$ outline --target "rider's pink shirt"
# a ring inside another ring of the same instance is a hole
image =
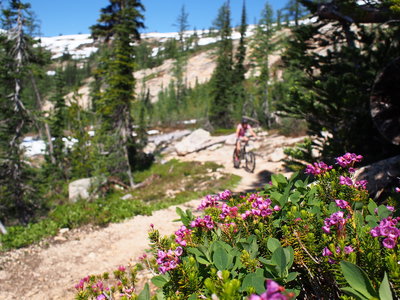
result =
[[[243,137],[246,135],[247,130],[251,128],[251,125],[249,124],[245,125],[247,126],[245,127],[244,128],[240,122],[237,127],[238,134],[238,138]]]

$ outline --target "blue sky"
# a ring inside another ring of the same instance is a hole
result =
[[[46,37],[51,36],[85,33],[90,33],[88,28],[95,24],[100,14],[100,9],[108,5],[109,0],[25,0],[31,4],[32,8],[40,22],[42,36]],[[226,0],[141,0],[147,10],[144,12],[146,29],[143,32],[166,32],[177,31],[174,25],[183,5],[185,5],[185,10],[189,14],[188,19],[190,30],[194,27],[198,30],[209,28],[216,17],[219,8]],[[249,24],[253,24],[255,20],[258,20],[261,12],[267,0],[246,0],[247,18]],[[240,24],[240,19],[243,0],[230,0],[233,26]],[[274,10],[279,9],[286,5],[287,0],[268,0]]]

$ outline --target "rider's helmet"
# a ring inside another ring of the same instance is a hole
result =
[[[248,119],[246,118],[242,118],[241,123],[241,124],[246,125],[244,124],[248,124]]]

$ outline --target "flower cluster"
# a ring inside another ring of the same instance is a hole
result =
[[[223,220],[224,219],[229,216],[229,217],[233,217],[233,218],[237,216],[238,214],[238,207],[236,206],[231,207],[227,205],[224,203],[221,208],[221,213],[219,217]]]
[[[180,261],[179,257],[183,254],[183,250],[182,247],[177,247],[174,251],[170,249],[167,252],[160,250],[158,252],[156,261],[159,266],[159,271],[163,274],[164,274],[169,271],[176,268],[180,262]]]
[[[82,278],[79,283],[75,285],[75,288],[78,290],[83,290],[83,289],[85,285],[86,282],[87,284],[90,280],[89,276],[85,276],[87,277]]]
[[[362,162],[360,161],[364,158],[360,155],[357,155],[353,153],[347,153],[342,156],[336,158],[336,163],[342,167],[342,168],[351,167],[353,166],[355,162]]]
[[[204,218],[198,217],[193,221],[191,222],[191,226],[192,228],[197,227],[202,227],[210,229],[210,230],[214,228],[214,222],[211,217],[212,216],[206,215],[205,214]]]
[[[400,217],[395,218],[389,217],[388,218],[381,220],[381,221],[378,226],[371,229],[370,234],[374,237],[385,237],[382,242],[383,246],[389,249],[393,249],[397,244],[397,241],[400,236],[400,229],[397,228],[398,223],[399,225]]]
[[[182,246],[186,246],[187,244],[187,237],[190,237],[191,235],[192,230],[187,228],[186,226],[182,225],[180,229],[175,232],[176,237],[175,241],[180,245]]]
[[[273,209],[270,206],[272,202],[269,198],[265,199],[260,196],[255,198],[252,204],[251,203],[252,209],[248,210],[244,213],[242,215],[243,220],[252,215],[253,216],[258,216],[265,217],[270,215],[275,211],[279,211],[280,207],[276,205]]]
[[[228,190],[226,190],[216,195],[207,195],[198,208],[198,210],[203,210],[208,207],[217,207],[218,205],[218,201],[225,201],[232,197],[232,192]]]
[[[332,166],[328,166],[327,164],[323,162],[318,162],[320,163],[315,162],[314,164],[307,165],[305,172],[306,174],[310,174],[314,175],[314,176],[323,174],[333,168]]]
[[[337,226],[337,227],[339,231],[343,229],[345,224],[347,220],[347,218],[344,218],[344,212],[340,211],[333,213],[328,219],[327,217],[324,221],[324,225],[322,228],[324,232],[329,233],[330,233],[331,227],[332,226]]]
[[[358,189],[366,190],[367,181],[365,180],[363,180],[357,181],[353,183],[353,181],[350,177],[340,176],[339,179],[339,183],[342,185],[346,185],[352,187],[354,187]]]
[[[237,224],[232,222],[231,223],[227,223],[221,224],[222,229],[226,232],[227,231],[228,231],[232,228],[235,233],[238,231],[237,226]]]
[[[105,294],[104,296],[103,292],[109,292],[110,289],[108,287],[104,287],[104,285],[102,281],[98,281],[98,282],[92,285],[91,288],[95,294],[99,294],[98,295],[96,299],[100,300],[101,299],[106,299]]]
[[[254,294],[250,296],[249,300],[287,300],[295,298],[293,293],[285,293],[285,288],[281,286],[273,280],[267,279],[266,288],[268,289],[263,294],[259,295],[254,295]]]
[[[334,255],[331,250],[327,247],[325,247],[322,251],[322,255],[325,257],[329,257],[328,262],[332,264],[338,263],[333,259],[332,260],[332,256],[334,256]],[[343,253],[348,254],[349,254],[355,251],[354,250],[352,246],[345,246],[343,249]],[[336,254],[340,254],[341,252],[341,251],[340,247],[335,247],[337,248],[335,250]]]
[[[339,199],[335,200],[336,205],[340,208],[344,209],[348,207],[349,205],[349,203],[347,201]]]

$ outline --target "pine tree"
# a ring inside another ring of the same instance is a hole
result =
[[[289,97],[280,103],[278,108],[289,116],[303,119],[307,121],[310,134],[322,137],[322,131],[328,132],[329,136],[324,141],[322,154],[327,161],[344,152],[351,152],[365,155],[365,162],[386,158],[398,152],[398,147],[393,146],[381,136],[372,121],[369,104],[370,90],[375,80],[375,76],[381,68],[389,63],[393,58],[398,56],[399,46],[399,26],[387,27],[365,27],[359,24],[357,33],[354,37],[358,47],[352,47],[346,43],[346,33],[340,28],[340,24],[333,25],[331,31],[320,30],[325,24],[312,25],[314,26],[300,26],[295,30],[283,58],[287,72],[294,72],[296,80],[291,88]],[[321,55],[321,49],[329,48],[325,55]],[[371,48],[371,44],[380,46]]]
[[[0,56],[2,69],[1,76],[0,129],[0,162],[1,166],[0,175],[0,193],[1,197],[0,204],[0,211],[3,215],[8,213],[17,216],[21,223],[26,224],[33,212],[34,205],[32,196],[33,188],[29,183],[31,179],[28,166],[25,164],[20,147],[21,140],[29,125],[33,120],[31,112],[26,107],[22,94],[24,86],[23,81],[27,74],[27,66],[29,63],[29,54],[33,46],[33,40],[25,33],[32,28],[33,21],[29,3],[25,4],[18,0],[14,0],[9,3],[9,8],[1,10],[3,17],[2,22],[3,28],[7,30],[6,34],[1,34],[1,54]]]
[[[108,57],[104,58],[105,71],[102,75],[105,88],[98,102],[98,112],[101,117],[101,127],[100,134],[104,140],[105,151],[113,161],[106,168],[110,174],[126,178],[132,187],[134,183],[132,171],[134,167],[137,150],[133,136],[131,110],[132,102],[135,98],[134,95],[135,79],[133,75],[135,65],[132,41],[140,39],[139,29],[144,27],[143,21],[143,16],[140,11],[145,9],[139,0],[110,0],[110,4],[101,10],[102,13],[97,25],[91,27],[93,37],[97,38],[101,38],[110,43],[110,52]]]
[[[184,47],[185,44],[184,39],[184,32],[188,30],[189,28],[188,18],[189,14],[186,12],[185,7],[186,6],[182,5],[180,13],[177,18],[176,23],[174,26],[177,27],[179,35],[179,40],[181,47],[181,51],[185,50]]]
[[[290,20],[294,20],[296,28],[299,24],[299,22],[300,18],[304,16],[306,12],[306,9],[302,5],[299,0],[289,0],[288,4],[285,7],[286,13],[287,11],[287,16]]]
[[[246,13],[246,8],[245,1],[243,1],[241,20],[241,24],[239,29],[240,35],[239,44],[235,56],[234,72],[233,77],[234,96],[235,102],[235,106],[234,111],[235,115],[235,119],[240,119],[243,114],[243,106],[246,100],[246,94],[244,86],[246,69],[244,64],[246,56],[246,44],[245,40],[247,28]]]
[[[269,126],[269,120],[271,111],[270,107],[269,86],[270,77],[269,56],[275,48],[272,38],[276,30],[273,25],[274,20],[272,8],[268,1],[267,1],[262,12],[252,43],[252,59],[259,69],[259,75],[256,82],[257,88],[256,97],[257,103],[256,105],[258,113],[258,118],[263,125]]]
[[[213,73],[211,80],[211,93],[212,101],[210,109],[210,121],[213,126],[224,128],[231,128],[233,125],[233,117],[234,101],[232,89],[233,77],[233,46],[231,36],[231,26],[229,2],[225,2],[219,10],[219,13],[213,25],[219,30],[219,37],[217,53],[217,65]]]
[[[66,108],[64,96],[66,91],[64,89],[65,83],[61,75],[59,70],[55,77],[56,86],[55,84],[55,92],[53,97],[54,107],[54,112],[52,116],[51,123],[51,131],[54,138],[53,147],[53,153],[55,160],[55,173],[59,173],[58,177],[62,177],[66,180],[66,167],[64,163],[65,159],[65,150],[63,138],[64,138],[64,130],[66,127]]]

